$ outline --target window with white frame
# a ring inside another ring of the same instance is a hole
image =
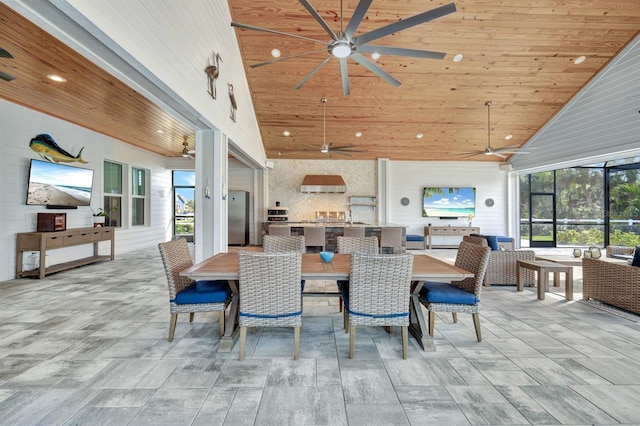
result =
[[[132,198],[131,202],[132,218],[131,226],[142,226],[146,225],[147,209],[148,205],[147,188],[147,177],[148,171],[140,168],[132,167],[132,175],[131,194]]]
[[[122,226],[123,186],[123,165],[115,162],[105,160],[103,167],[103,192],[104,196],[103,203],[103,211],[107,213],[107,217],[105,221],[105,226]]]

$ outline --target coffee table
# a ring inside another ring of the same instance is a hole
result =
[[[518,274],[517,281],[517,291],[523,291],[523,281],[524,269],[532,270],[537,272],[537,291],[538,299],[545,300],[545,293],[548,289],[549,285],[549,273],[554,272],[554,285],[558,287],[560,273],[565,273],[565,298],[568,300],[573,300],[573,267],[556,262],[541,260],[528,261],[518,260],[517,263]]]

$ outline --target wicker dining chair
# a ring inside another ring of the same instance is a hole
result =
[[[355,354],[355,338],[357,326],[400,326],[402,331],[402,345],[403,359],[406,359],[408,350],[408,335],[410,290],[413,261],[413,255],[407,254],[384,255],[379,254],[351,253],[350,277],[348,291],[343,292],[344,303],[348,318],[350,338],[349,345],[349,357],[353,358]]]
[[[263,236],[263,251],[267,253],[296,252],[305,253],[306,249],[305,240],[305,236],[290,236],[268,235]]]
[[[246,341],[247,327],[265,326],[270,327],[294,327],[294,359],[298,361],[299,355],[300,331],[302,320],[301,287],[300,289],[302,254],[297,252],[277,253],[238,252],[239,272],[239,316],[240,336],[239,359],[244,360]]]
[[[398,227],[384,227],[381,229],[380,246],[380,253],[384,253],[390,249],[391,253],[402,253],[402,235],[403,229]]]
[[[337,253],[344,254],[350,254],[358,252],[371,254],[375,254],[379,253],[378,238],[376,237],[357,237],[337,236]],[[340,292],[348,291],[349,280],[338,280],[337,285]],[[343,312],[345,332],[348,332],[348,321],[346,313],[343,309],[343,300],[340,296],[340,311]]]
[[[453,316],[453,321],[457,323],[457,313],[468,313],[472,314],[475,329],[478,342],[482,341],[479,314],[479,304],[483,281],[489,260],[490,248],[463,241],[459,246],[455,262],[456,266],[473,273],[474,277],[448,283],[434,282],[425,282],[418,299],[429,310],[429,333],[433,338],[435,323],[435,312],[451,312]]]
[[[195,312],[204,312],[219,311],[219,325],[220,335],[224,334],[225,311],[231,300],[231,291],[227,281],[195,281],[187,277],[180,276],[180,272],[192,266],[193,262],[185,237],[180,239],[158,244],[167,279],[169,291],[169,302],[171,316],[168,340],[170,343],[173,339],[179,313],[190,313],[190,322],[193,322]]]

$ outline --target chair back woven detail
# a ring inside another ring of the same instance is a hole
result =
[[[381,229],[380,248],[392,248],[394,253],[400,252],[402,248],[402,228],[396,227],[384,227]]]
[[[283,236],[290,236],[291,234],[291,227],[289,226],[277,225],[269,225],[268,230],[268,234],[272,236],[276,235]]]
[[[343,231],[343,236],[346,237],[353,237],[364,238],[365,236],[365,228],[363,227],[345,227]]]
[[[337,252],[343,254],[350,254],[358,252],[360,253],[377,254],[379,253],[378,237],[351,237],[337,236]]]
[[[301,274],[302,254],[298,252],[278,253],[238,252],[239,272],[239,326],[287,326],[295,327],[301,325],[302,306],[301,297]]]
[[[349,325],[363,325],[408,326],[409,320],[410,287],[412,274],[413,256],[409,254],[388,255],[357,253],[352,253],[351,262],[348,310]]]
[[[158,244],[167,279],[169,290],[169,299],[174,300],[177,294],[194,283],[192,279],[179,275],[181,271],[193,266],[193,262],[186,238],[178,238],[180,239]]]
[[[489,247],[475,244],[464,241],[460,243],[456,257],[455,266],[459,267],[468,271],[474,273],[474,277],[464,279],[460,281],[452,281],[451,285],[455,286],[475,295],[478,299],[480,296],[482,285],[489,260],[489,256],[491,251]]]
[[[306,249],[305,240],[305,236],[279,236],[267,235],[263,237],[263,251],[266,253],[271,253],[294,252],[305,253]]]

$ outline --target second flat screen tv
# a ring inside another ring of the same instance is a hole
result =
[[[468,215],[475,215],[475,188],[471,187],[425,187],[423,191],[423,204],[422,217],[429,217],[454,218],[463,217],[468,217]]]
[[[80,206],[90,206],[93,177],[93,170],[33,159],[31,160],[28,184],[27,205],[45,205],[49,208],[76,208]]]

